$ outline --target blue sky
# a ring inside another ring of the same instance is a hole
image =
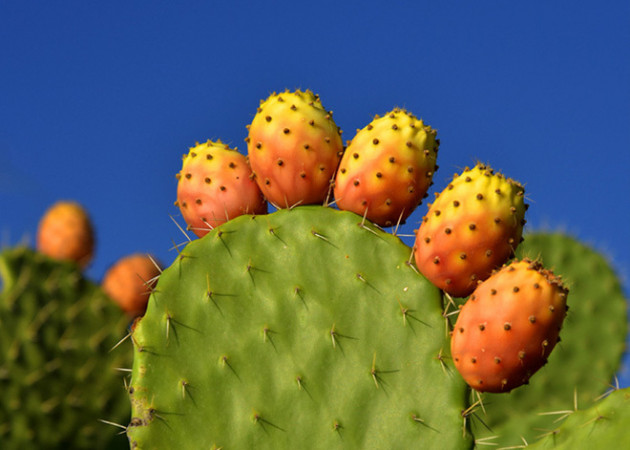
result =
[[[455,172],[480,160],[524,183],[530,203],[527,229],[563,229],[606,253],[624,279],[626,294],[630,272],[630,179],[627,174],[630,158],[630,2],[614,0],[597,7],[587,1],[522,2],[326,1],[314,2],[181,2],[137,1],[0,2],[0,239],[6,245],[34,235],[39,217],[50,204],[61,199],[74,199],[87,206],[98,232],[98,250],[88,275],[97,281],[117,258],[136,251],[153,253],[166,265],[176,256],[171,245],[185,240],[169,216],[182,222],[174,202],[181,157],[195,141],[219,138],[245,151],[246,126],[252,119],[259,101],[273,91],[300,88],[317,91],[348,139],[373,118],[396,107],[405,107],[437,129],[441,144],[434,189],[440,191]],[[402,230],[411,233],[426,208],[422,205]]]

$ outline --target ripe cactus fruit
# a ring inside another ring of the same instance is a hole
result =
[[[439,290],[421,277],[407,261],[411,250],[396,237],[383,232],[353,213],[313,205],[279,210],[267,216],[240,216],[187,245],[170,267],[164,270],[150,299],[146,314],[137,322],[132,337],[135,348],[130,394],[133,414],[128,432],[132,448],[222,448],[360,448],[381,449],[404,448],[471,448],[471,434],[462,432],[462,410],[466,408],[467,386],[452,370]]]
[[[493,171],[489,166],[479,164],[471,169],[466,169],[460,176],[456,175],[447,188],[438,195],[417,231],[414,249],[416,262],[421,273],[437,286],[455,297],[467,297],[476,287],[478,282],[486,279],[492,271],[506,262],[522,239],[522,232],[525,222],[524,217],[527,206],[524,202],[524,188],[517,182]]]
[[[94,230],[90,219],[86,211],[79,203],[72,201],[59,201],[50,207],[45,213],[40,221],[37,232],[36,245],[38,251],[54,259],[72,261],[78,263],[80,267],[85,267],[92,261],[95,243]]]
[[[59,448],[88,449],[123,448],[117,428],[98,422],[99,419],[120,423],[128,419],[130,409],[120,374],[116,369],[131,364],[131,352],[123,350],[124,343],[114,351],[110,351],[126,333],[128,318],[106,297],[98,286],[83,277],[78,266],[72,262],[54,260],[30,249],[17,247],[4,249],[0,254],[0,273],[4,286],[0,294],[0,446],[4,449],[55,449]],[[116,441],[117,447],[110,446]]]
[[[332,117],[332,111],[325,110],[318,96],[309,91],[298,91],[292,92],[286,91],[279,94],[274,93],[261,103],[253,120],[249,127],[249,134],[246,139],[251,166],[255,175],[255,179],[266,198],[278,208],[289,208],[296,205],[321,204],[326,201],[343,149],[340,131]]]
[[[211,229],[233,218],[243,214],[263,214],[267,212],[267,204],[254,180],[246,157],[219,140],[215,142],[209,140],[205,143],[196,145],[190,149],[188,154],[184,155],[182,169],[176,176],[178,180],[176,203],[189,227],[198,237],[202,237]]]
[[[380,226],[391,226],[404,222],[426,196],[427,190],[431,186],[433,175],[437,169],[436,161],[439,142],[436,138],[437,132],[407,111],[397,108],[382,117],[377,116],[370,124],[358,131],[348,146],[341,161],[335,180],[334,191],[337,206],[341,209],[352,211],[367,218]]]
[[[505,266],[479,285],[460,311],[452,333],[451,352],[456,368],[471,387],[482,392],[507,392],[526,383],[533,374],[546,363],[549,355],[559,340],[559,334],[567,309],[566,303],[568,290],[557,276],[537,262],[523,260],[513,262]]]
[[[556,346],[547,363],[536,375],[530,384],[514,390],[508,394],[484,394],[485,409],[487,414],[483,419],[484,423],[472,422],[475,438],[491,438],[498,448],[507,448],[522,445],[523,439],[532,444],[541,434],[541,430],[552,430],[557,427],[558,415],[549,414],[555,411],[571,411],[577,405],[581,408],[587,408],[593,405],[593,400],[603,394],[619,369],[625,351],[628,328],[627,311],[628,299],[624,294],[623,283],[605,254],[569,235],[559,232],[537,232],[527,234],[524,241],[516,251],[517,258],[535,258],[561,275],[564,283],[570,288],[570,314],[563,325],[562,334],[562,345]]]
[[[102,283],[102,287],[106,294],[118,304],[121,309],[131,316],[136,316],[144,314],[150,293],[160,273],[160,268],[153,258],[144,254],[131,254],[120,259],[109,268],[105,274]]]

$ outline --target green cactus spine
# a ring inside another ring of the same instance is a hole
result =
[[[102,292],[97,286],[84,278],[75,263],[56,261],[26,248],[11,248],[0,251],[0,271],[4,284],[0,297],[0,419],[0,440],[2,449],[43,448],[104,448],[120,441],[115,428],[99,422],[98,419],[121,423],[128,417],[129,409],[120,373],[114,369],[129,364],[131,355],[121,349],[109,352],[125,334],[127,320],[122,312]]]
[[[144,317],[136,324],[132,336],[135,349],[131,386],[132,417],[128,432],[132,448],[297,448],[469,448],[473,442],[463,423],[467,387],[455,374],[448,357],[448,332],[442,310],[440,291],[420,276],[410,264],[411,250],[395,237],[381,231],[355,214],[317,206],[304,206],[264,216],[240,216],[184,247],[176,261],[162,274]]]

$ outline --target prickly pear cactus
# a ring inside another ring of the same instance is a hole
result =
[[[129,408],[120,373],[114,369],[130,363],[130,352],[121,349],[110,353],[110,349],[125,335],[126,319],[122,312],[92,283],[83,278],[76,264],[69,262],[59,262],[25,248],[17,248],[0,251],[0,273],[4,284],[0,299],[0,445],[4,449],[43,448],[110,448],[116,441],[121,444],[116,428],[102,423],[98,419],[122,423],[128,418]]]
[[[585,445],[589,448],[598,449],[630,448],[630,434],[627,427],[630,422],[630,387],[612,392],[604,399],[585,410],[579,410],[569,413],[565,421],[558,427],[548,432],[542,439],[530,447],[536,449],[555,449],[559,450],[581,448]]]
[[[411,250],[396,237],[384,233],[355,214],[317,206],[304,206],[263,216],[241,216],[211,231],[204,238],[188,243],[172,266],[163,272],[144,317],[135,324],[132,339],[135,349],[131,386],[132,417],[128,432],[132,448],[384,448],[470,448],[472,440],[464,425],[467,389],[452,367],[448,357],[449,344],[440,291],[418,274],[410,264]]]
[[[539,258],[544,265],[562,277],[570,292],[568,303],[570,307],[560,335],[562,339],[549,358],[548,364],[532,377],[530,384],[516,389],[509,394],[484,394],[487,416],[482,417],[491,430],[486,429],[480,422],[473,423],[473,430],[476,438],[495,436],[491,441],[500,447],[522,445],[524,440],[531,443],[558,426],[556,421],[563,411],[573,410],[575,401],[580,409],[589,407],[594,399],[606,391],[619,367],[624,348],[627,331],[627,301],[624,297],[619,279],[603,256],[575,239],[559,233],[537,233],[527,235],[517,251],[517,257]]]

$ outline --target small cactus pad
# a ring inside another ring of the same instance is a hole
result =
[[[127,318],[96,285],[83,278],[75,263],[56,261],[25,248],[4,249],[0,254],[0,271],[4,284],[0,299],[0,444],[1,449],[48,449],[52,448],[95,449],[105,448],[112,442],[119,441],[117,428],[97,421],[100,419],[123,424],[130,412],[120,372],[114,369],[131,364],[131,351],[125,352],[122,347],[109,352],[126,333]]]
[[[449,344],[440,291],[420,276],[409,262],[411,250],[396,237],[382,232],[356,214],[318,206],[306,206],[279,211],[267,216],[240,216],[187,245],[173,264],[162,273],[144,316],[136,323],[132,337],[135,353],[130,391],[132,417],[128,432],[132,448],[373,448],[470,448],[473,440],[464,427],[462,412],[466,407],[467,387],[455,373],[448,356]]]
[[[556,450],[585,448],[596,449],[626,449],[630,447],[630,388],[616,390],[603,399],[585,410],[579,410],[572,412],[560,426],[547,432],[542,439],[531,445],[531,449],[552,449]]]
[[[522,446],[522,438],[531,443],[544,433],[557,428],[559,415],[553,412],[573,410],[576,403],[580,409],[587,408],[614,383],[614,376],[620,366],[627,332],[627,301],[624,297],[619,278],[603,255],[573,238],[561,233],[533,233],[527,235],[517,251],[517,257],[536,259],[563,279],[563,283],[569,288],[569,308],[561,333],[562,338],[550,356],[547,364],[539,370],[529,385],[520,387],[508,394],[483,394],[487,415],[482,419],[493,431],[488,431],[484,425],[472,423],[475,437],[496,436],[492,441],[500,447]]]

